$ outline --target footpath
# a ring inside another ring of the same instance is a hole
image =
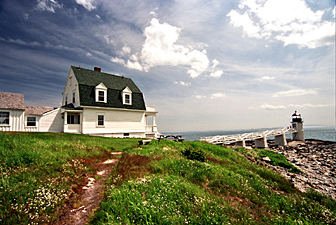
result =
[[[289,173],[286,168],[271,165],[267,163],[267,159],[260,163],[280,173],[287,179],[294,183],[295,187],[299,189],[300,191],[305,192],[309,189],[313,189],[322,194],[324,194],[336,199],[336,143],[334,142],[309,139],[303,142],[301,141],[288,141],[288,146],[275,146],[273,141],[268,141],[268,149],[284,155],[290,163],[302,171],[302,173]],[[247,147],[254,147],[254,143],[252,142],[248,144],[251,145]]]

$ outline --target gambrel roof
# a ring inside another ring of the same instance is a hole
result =
[[[130,78],[115,75],[101,72],[78,67],[70,66],[77,80],[79,88],[80,102],[80,106],[96,106],[100,107],[121,108],[129,109],[146,110],[145,104],[142,92],[140,90]],[[95,87],[101,83],[103,83],[107,88],[107,103],[95,101]],[[122,92],[127,86],[132,92],[132,105],[124,105],[122,99]]]
[[[12,109],[25,110],[24,99],[24,98],[23,94],[9,93],[4,92],[0,92],[0,109]]]

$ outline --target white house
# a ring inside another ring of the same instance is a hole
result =
[[[100,68],[96,67],[92,70],[71,66],[69,71],[64,90],[62,94],[62,106],[57,109],[46,107],[40,107],[24,106],[23,95],[19,94],[5,93],[0,93],[0,131],[19,131],[52,132],[78,133],[111,137],[130,137],[153,138],[158,134],[156,122],[156,111],[154,106],[149,107],[145,105],[143,94],[130,78],[123,77],[101,72]]]
[[[145,104],[143,94],[130,78],[123,77],[101,72],[101,68],[97,67],[92,70],[71,66],[68,75],[63,94],[61,112],[64,116],[64,132],[69,132],[112,137],[153,137],[157,134],[156,117],[156,112],[155,107],[146,107]],[[151,118],[151,123],[148,119]]]

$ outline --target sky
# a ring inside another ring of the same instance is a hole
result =
[[[23,93],[26,105],[59,107],[66,79],[71,65],[92,69],[96,66],[101,67],[103,72],[125,76],[133,79],[145,96],[146,106],[156,106],[158,130],[163,132],[226,130],[283,127],[290,126],[291,116],[295,110],[302,114],[305,125],[335,125],[335,2],[330,0],[135,0],[0,0],[0,92]]]

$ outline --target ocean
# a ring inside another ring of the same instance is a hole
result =
[[[276,128],[264,128],[264,129],[242,130],[217,131],[201,131],[179,132],[171,132],[169,133],[163,132],[163,134],[181,134],[186,141],[190,141],[199,140],[201,136],[202,137],[205,137],[219,135],[241,134],[245,133],[258,132],[267,130],[278,129]],[[305,139],[315,139],[327,141],[334,141],[335,143],[335,127],[333,126],[309,126],[305,127],[304,128]],[[290,139],[292,134],[288,134],[287,133],[286,138]],[[274,137],[269,137],[269,139],[274,139]]]

